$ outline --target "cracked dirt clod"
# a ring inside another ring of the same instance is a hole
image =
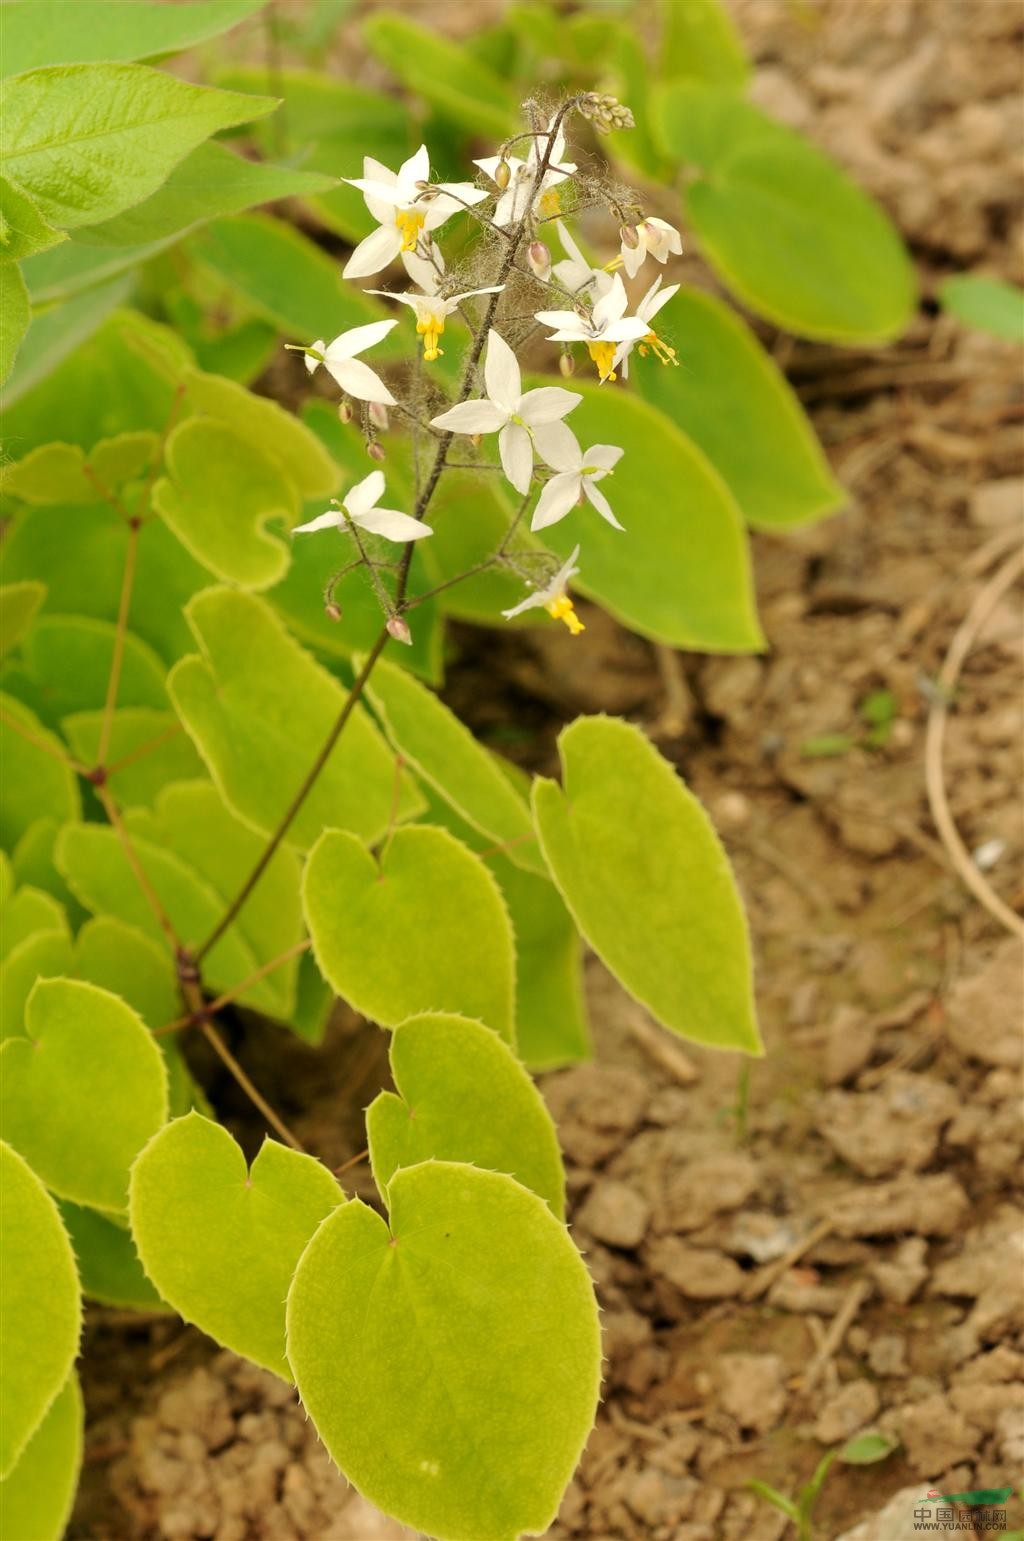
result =
[[[785,1384],[786,1363],[776,1354],[725,1354],[718,1364],[715,1375],[720,1405],[742,1428],[764,1434],[779,1423],[785,1410],[787,1399]]]
[[[820,1412],[814,1427],[814,1437],[823,1444],[832,1445],[846,1440],[874,1418],[880,1406],[878,1393],[870,1382],[862,1379],[850,1382],[826,1402]]]
[[[646,1233],[651,1214],[650,1207],[645,1199],[624,1183],[610,1180],[594,1186],[579,1213],[578,1222],[581,1228],[608,1245],[625,1249],[635,1249],[642,1241]]]
[[[817,1120],[820,1133],[848,1164],[869,1177],[887,1176],[902,1170],[918,1171],[934,1156],[942,1127],[958,1113],[959,1101],[952,1087],[932,1077],[904,1072],[893,1072],[876,1091],[865,1093],[831,1092],[821,1099]]]

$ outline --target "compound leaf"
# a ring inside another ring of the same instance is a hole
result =
[[[62,1197],[115,1213],[126,1209],[128,1170],[137,1152],[167,1119],[167,1077],[158,1048],[137,1014],[110,992],[74,979],[42,979],[35,985],[26,1007],[26,1035],[8,1038],[0,1049],[3,1072],[0,1103],[5,1138],[26,1157],[49,1187]]]
[[[83,1293],[88,1298],[111,1306],[149,1311],[167,1309],[143,1271],[130,1232],[121,1224],[115,1223],[96,1210],[61,1201],[59,1209],[73,1246]]]
[[[46,596],[46,586],[39,581],[27,580],[0,587],[0,657],[5,656],[20,640],[30,627]]]
[[[632,356],[630,382],[698,445],[728,485],[749,524],[763,528],[785,527],[820,517],[839,506],[846,496],[831,474],[824,454],[798,399],[780,370],[736,312],[713,295],[686,287],[676,295],[667,311],[682,367],[664,367]]]
[[[345,704],[345,689],[294,640],[269,605],[255,596],[219,587],[194,596],[185,613],[204,656],[183,658],[167,680],[175,707],[228,804],[239,818],[262,834],[269,835],[287,809]],[[288,830],[288,841],[302,848],[309,847],[325,827],[341,825],[372,841],[384,834],[393,810],[403,819],[422,805],[413,784],[404,774],[396,787],[395,759],[365,711],[357,704],[320,775]]]
[[[396,1171],[432,1159],[461,1162],[510,1175],[545,1199],[558,1219],[564,1219],[564,1175],[554,1124],[536,1087],[512,1051],[490,1028],[458,1015],[428,1012],[398,1025],[391,1042],[390,1061],[397,1094],[383,1090],[367,1110],[367,1135],[374,1178],[382,1194]]]
[[[898,234],[881,209],[821,151],[793,131],[766,117],[731,91],[680,81],[655,92],[654,129],[666,152],[684,162],[697,165],[704,174],[687,185],[684,206],[708,258],[740,300],[771,321],[801,335],[842,343],[878,342],[898,336],[910,322],[915,296],[914,270]]]
[[[498,886],[482,862],[445,829],[419,826],[397,829],[378,859],[352,835],[340,830],[326,830],[310,852],[303,879],[303,904],[317,962],[330,987],[359,1011],[384,1026],[396,1026],[411,1015],[435,1009],[458,1012],[484,1022],[508,1041],[514,1042],[514,946],[508,916]]]
[[[584,397],[572,415],[572,427],[584,448],[599,443],[618,445],[626,451],[620,469],[599,483],[626,532],[612,528],[588,503],[543,533],[544,543],[565,558],[578,542],[584,550],[576,586],[638,633],[677,647],[726,652],[758,650],[763,644],[754,603],[749,551],[741,514],[727,485],[699,448],[664,414],[635,398],[602,386],[573,382],[573,389]]]
[[[248,1171],[242,1150],[224,1128],[194,1113],[168,1124],[139,1155],[131,1173],[130,1226],[144,1269],[164,1300],[217,1341],[289,1380],[285,1351],[284,1299],[298,1258],[319,1224],[346,1197],[326,1167],[312,1158],[267,1139]]]
[[[4,73],[14,74],[41,66],[96,61],[153,59],[190,48],[224,32],[262,7],[267,0],[197,0],[184,4],[135,3],[127,7],[122,0],[77,0],[70,6],[63,0],[9,0],[4,9]]]
[[[496,844],[508,846],[509,859],[531,871],[546,871],[536,850],[528,807],[501,772],[493,757],[475,740],[472,734],[438,697],[404,670],[383,660],[376,664],[366,690],[391,742],[422,780],[426,781],[465,821]]]
[[[189,418],[172,432],[166,447],[167,476],[158,481],[153,490],[153,505],[186,549],[215,576],[251,589],[266,589],[281,578],[289,565],[288,544],[266,528],[273,523],[289,526],[298,510],[294,489],[273,462],[228,426],[211,418]]]
[[[581,717],[559,736],[564,786],[541,777],[534,783],[533,808],[541,845],[555,881],[583,934],[624,986],[667,1027],[697,1042],[759,1055],[762,1051],[752,1001],[750,952],[745,916],[729,864],[704,810],[642,732],[619,719]]]
[[[22,703],[7,695],[0,695],[0,761],[3,765],[3,774],[0,778],[0,843],[11,850],[35,820],[46,815],[67,818],[78,818],[81,808],[77,778],[68,764],[63,762],[64,747]],[[19,732],[13,723],[19,724],[23,731]]]
[[[108,219],[148,197],[191,150],[214,133],[264,115],[277,105],[273,98],[241,95],[192,85],[164,72],[133,63],[96,63],[44,67],[10,78],[0,86],[4,133],[2,156],[4,173],[34,201],[44,219],[65,229]]]
[[[387,1188],[389,1222],[357,1200],[343,1206],[321,1225],[301,1257],[287,1299],[288,1355],[304,1405],[336,1463],[358,1490],[399,1520],[447,1541],[510,1541],[548,1529],[593,1423],[600,1381],[600,1340],[592,1284],[567,1231],[541,1199],[508,1176],[448,1162],[429,1162],[397,1172]]]
[[[5,1350],[0,1359],[0,1477],[7,1478],[66,1381],[77,1351],[81,1320],[81,1295],[71,1246],[55,1203],[24,1159],[9,1145],[0,1141],[0,1236],[5,1266],[0,1271],[0,1331]]]
[[[33,1541],[59,1541],[64,1534],[76,1489],[83,1448],[84,1409],[77,1376],[72,1372],[26,1446],[11,1473],[0,1481],[0,1538],[4,1541],[17,1541],[31,1537]]]

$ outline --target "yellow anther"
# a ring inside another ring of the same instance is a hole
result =
[[[557,188],[550,188],[541,195],[538,201],[538,210],[543,217],[548,218],[559,216],[562,212],[559,193]]]
[[[575,636],[586,630],[584,625],[575,611],[571,598],[567,594],[563,594],[548,603],[545,607],[549,614],[554,618],[562,621],[569,630],[571,635]]]
[[[612,342],[593,342],[588,344],[588,351],[597,368],[601,380],[615,381],[617,377],[613,370],[613,362],[618,346]]]
[[[395,218],[396,225],[402,233],[401,252],[410,252],[416,249],[420,233],[424,225],[426,217],[424,213],[413,211],[397,211]]]
[[[623,257],[619,254],[607,262],[604,266],[603,271],[613,273],[619,269],[623,264]]]
[[[438,345],[439,338],[445,328],[445,320],[443,316],[430,315],[417,320],[417,332],[423,338],[424,360],[428,362],[434,362],[443,352]]]
[[[663,365],[671,363],[678,368],[679,362],[676,356],[676,350],[665,343],[655,332],[651,331],[642,339],[639,349],[641,356],[645,357],[649,348]]]

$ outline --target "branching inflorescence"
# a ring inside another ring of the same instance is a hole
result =
[[[521,498],[493,555],[439,586],[446,588],[486,568],[504,568],[522,579],[530,592],[503,614],[508,618],[541,606],[577,635],[583,629],[567,587],[578,571],[579,544],[562,566],[524,534],[554,525],[585,500],[616,530],[623,529],[599,483],[612,474],[623,452],[612,444],[582,445],[567,421],[584,397],[554,384],[524,390],[520,360],[538,334],[561,346],[560,369],[565,379],[574,375],[576,344],[585,349],[602,384],[627,379],[632,351],[675,365],[675,350],[655,331],[655,317],[679,289],[658,279],[641,297],[630,297],[620,271],[633,283],[649,256],[662,265],[682,248],[678,230],[658,218],[646,218],[635,195],[624,196],[567,161],[565,124],[574,110],[602,130],[632,126],[631,113],[611,96],[588,93],[567,99],[548,118],[528,102],[530,129],[502,144],[497,155],[475,161],[486,183],[431,181],[429,152],[424,145],[395,172],[366,156],[362,178],[345,179],[361,191],[378,228],[355,248],[343,271],[349,281],[374,276],[399,258],[414,286],[406,291],[368,290],[411,309],[422,348],[402,399],[358,356],[381,341],[400,323],[392,319],[361,326],[302,350],[310,373],[323,366],[340,388],[342,421],[360,414],[371,459],[386,458],[378,436],[395,410],[413,437],[414,499],[411,513],[380,506],[387,485],[383,471],[375,470],[327,511],[296,528],[296,535],[337,528],[351,539],[356,554],[326,586],[325,607],[335,619],[334,584],[355,566],[364,566],[393,639],[412,640],[404,614],[430,595],[408,592],[413,543],[432,535],[427,509],[444,471],[469,467],[500,473]],[[563,216],[601,205],[617,220],[621,253],[602,267],[591,264],[570,233]],[[446,402],[443,380],[422,369],[441,359],[447,321],[457,313],[469,336],[455,395]],[[456,269],[450,271],[439,241],[441,230],[458,217],[476,226]],[[398,563],[379,557],[367,535],[405,546]],[[468,441],[467,460],[448,460],[454,437]],[[486,459],[488,436],[497,435],[498,464]],[[547,238],[552,230],[564,255],[554,259]],[[433,445],[433,462],[424,469],[420,447]],[[393,589],[385,581],[389,568],[396,573]]]

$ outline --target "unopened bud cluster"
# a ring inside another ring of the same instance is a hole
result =
[[[632,111],[613,95],[593,92],[585,95],[578,103],[578,109],[583,116],[593,122],[598,132],[607,133],[615,129],[631,129],[636,126]]]

